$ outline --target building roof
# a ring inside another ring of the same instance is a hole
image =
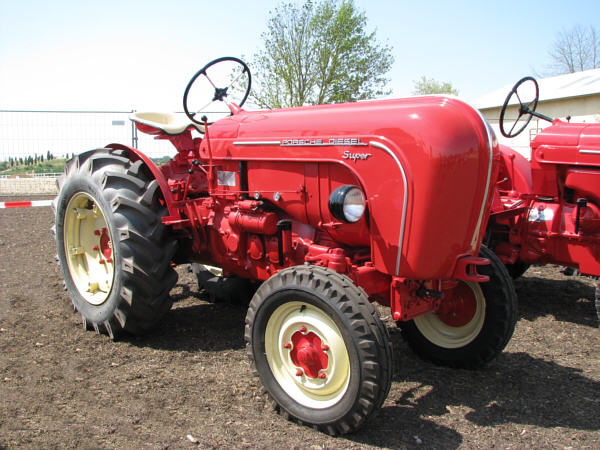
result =
[[[600,68],[590,70],[566,74],[537,80],[539,87],[539,101],[544,101],[584,96],[596,94],[600,94]],[[497,107],[501,107],[514,84],[510,84],[482,96],[472,101],[472,104],[479,109],[485,109]],[[513,96],[510,104],[517,104],[516,96]]]

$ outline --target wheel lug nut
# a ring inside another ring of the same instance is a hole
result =
[[[98,251],[99,249],[100,248],[96,245],[94,245],[92,249],[95,251]]]
[[[291,342],[287,342],[284,344],[284,348],[287,349],[293,348],[292,347],[292,346]]]
[[[327,377],[326,373],[322,372],[324,373],[320,373],[318,376],[318,378],[322,379],[326,379]]]
[[[99,230],[94,230],[94,235],[99,236],[101,235],[101,231]]]
[[[296,373],[294,374],[298,377],[303,375],[303,370],[301,369],[297,369]]]
[[[306,326],[301,326],[299,330],[302,333],[306,333],[307,331],[307,330]]]

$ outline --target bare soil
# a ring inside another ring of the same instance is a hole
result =
[[[84,330],[63,288],[50,229],[53,219],[51,208],[0,209],[0,448],[232,448],[549,448],[600,448],[600,334],[595,313],[593,279],[564,276],[557,267],[532,267],[516,284],[520,305],[516,333],[503,354],[482,371],[448,370],[419,360],[407,347],[384,307],[379,309],[390,328],[396,357],[392,389],[378,417],[360,432],[337,439],[287,421],[273,412],[252,372],[244,351],[243,326],[245,311],[241,306],[208,303],[185,267],[179,268],[180,279],[173,292],[175,305],[156,329],[146,336],[113,342],[106,336]]]

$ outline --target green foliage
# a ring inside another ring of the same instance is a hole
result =
[[[348,102],[371,98],[389,93],[385,86],[389,80],[384,76],[390,69],[393,62],[390,46],[378,44],[374,32],[366,32],[367,19],[364,13],[357,10],[353,0],[322,0],[315,3],[309,0],[299,6],[293,3],[280,3],[270,14],[267,31],[262,34],[264,48],[254,55],[251,65],[256,79],[252,98],[260,107],[275,108],[313,104]]]
[[[155,158],[151,158],[151,159],[155,164],[160,166],[161,165],[168,163],[171,159],[171,157],[167,156],[161,156],[163,157]]]
[[[434,79],[423,76],[418,80],[414,81],[413,94],[416,95],[439,94],[447,94],[458,95],[459,91],[455,88],[448,82],[439,82]]]
[[[9,162],[0,162],[0,171],[2,175],[13,175],[37,173],[58,173],[63,172],[66,159],[45,159],[41,156],[36,155],[17,158],[9,158]]]

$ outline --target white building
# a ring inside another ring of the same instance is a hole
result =
[[[539,101],[536,111],[553,118],[559,118],[565,120],[568,115],[572,122],[600,122],[600,69],[589,70],[547,78],[537,80],[539,87]],[[530,142],[540,130],[550,125],[547,121],[533,117],[527,128],[516,138],[509,139],[502,136],[499,129],[499,122],[500,112],[506,98],[514,85],[511,84],[480,97],[472,102],[483,114],[493,127],[501,143],[509,146],[530,159]],[[514,95],[505,115],[510,125],[505,125],[505,130],[509,129],[517,115],[518,101]],[[533,92],[525,92],[528,100],[523,99],[524,103],[532,98]]]

